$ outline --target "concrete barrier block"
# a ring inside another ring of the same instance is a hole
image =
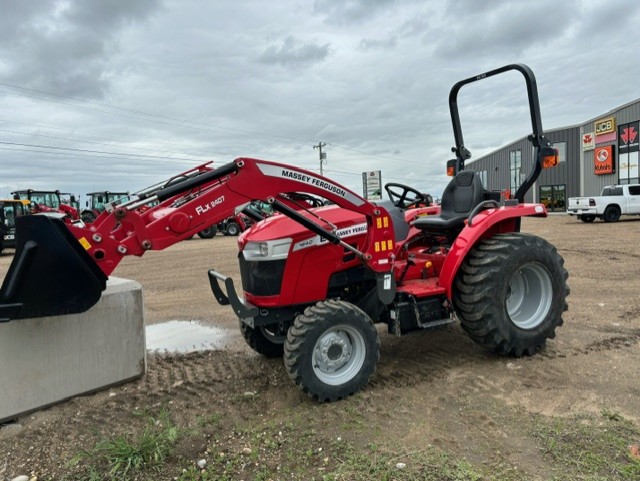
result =
[[[142,376],[146,370],[146,356],[142,290],[140,284],[134,281],[118,278],[110,278],[99,302],[85,313],[61,316],[19,320],[0,324],[0,422],[14,418],[20,415],[70,398],[77,395],[98,390]]]

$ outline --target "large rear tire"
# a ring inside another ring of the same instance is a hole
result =
[[[322,402],[332,402],[349,396],[359,391],[369,380],[375,371],[379,356],[380,345],[378,335],[372,320],[361,309],[347,302],[338,300],[326,300],[306,308],[303,314],[298,315],[289,330],[284,347],[284,361],[286,370],[293,381],[310,396]]]
[[[467,255],[457,275],[453,297],[454,308],[463,327],[474,341],[501,354],[517,356],[530,355],[545,345],[546,340],[555,337],[555,328],[563,324],[562,313],[567,310],[566,296],[570,294],[567,282],[568,274],[564,266],[564,261],[553,246],[540,237],[519,233],[497,235],[479,242]]]
[[[240,330],[247,344],[256,352],[268,358],[275,358],[282,357],[284,352],[284,343],[286,339],[286,331],[283,327],[278,325],[268,326],[264,326],[253,328],[240,321]]]
[[[604,212],[603,217],[604,222],[610,223],[611,222],[616,222],[620,219],[621,213],[620,209],[618,206],[612,205],[606,208]]]

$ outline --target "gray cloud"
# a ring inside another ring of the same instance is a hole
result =
[[[3,24],[11,23],[15,26],[11,37],[3,36],[0,40],[0,64],[6,64],[2,77],[5,81],[61,94],[97,98],[103,97],[110,84],[110,56],[118,47],[116,40],[121,30],[134,22],[146,19],[158,9],[158,0],[137,0],[133,2],[124,2],[116,0],[96,1],[84,1],[80,0],[23,2],[18,0],[3,6]]]
[[[362,39],[359,45],[359,49],[363,51],[384,49],[394,49],[397,45],[397,36],[393,35],[383,39]]]
[[[506,56],[518,56],[531,49],[540,48],[565,35],[567,27],[571,26],[572,20],[581,15],[578,0],[563,2],[540,1],[536,2],[516,2],[504,0],[493,2],[477,2],[469,0],[457,0],[449,2],[446,14],[446,21],[450,22],[449,32],[439,43],[434,53],[443,58],[449,58],[453,56],[483,58],[499,55]]]
[[[325,15],[325,22],[329,24],[341,25],[361,22],[375,16],[381,11],[386,9],[398,3],[398,0],[316,0],[314,4],[314,13]]]
[[[15,0],[6,0],[2,2],[2,13],[0,16],[0,47],[7,48],[11,45],[16,38],[18,38],[29,30],[28,25],[39,16],[40,12],[51,4],[51,0],[35,0],[31,1]]]
[[[467,0],[447,0],[446,14],[451,17],[461,19],[468,16],[472,16],[480,14],[485,15],[490,14],[506,5],[508,6],[513,0],[493,0],[489,1]]]
[[[330,53],[330,44],[328,43],[321,45],[312,42],[306,43],[299,40],[290,35],[280,44],[270,46],[266,48],[260,57],[261,62],[268,64],[277,64],[285,66],[307,66],[311,64],[324,61]]]
[[[428,28],[429,24],[426,15],[421,14],[411,18],[403,23],[397,30],[397,35],[402,38],[411,37],[416,35],[420,35],[425,33]]]
[[[630,2],[626,0],[611,0],[609,1],[595,4],[591,10],[581,15],[580,22],[575,22],[574,27],[576,31],[576,37],[587,46],[600,44],[604,41],[609,44],[615,44],[621,40],[620,48],[623,48],[625,32],[628,32],[631,37],[638,36],[637,31],[640,12],[640,3],[636,2]],[[613,36],[611,32],[615,30],[619,31],[617,35]]]
[[[137,190],[213,158],[219,165],[241,155],[269,159],[318,170],[317,141],[328,142],[326,172],[333,179],[359,192],[361,171],[382,169],[384,180],[406,183],[437,195],[448,181],[443,168],[453,142],[447,100],[453,82],[515,61],[530,64],[538,79],[544,127],[554,128],[582,121],[636,98],[640,64],[634,61],[640,42],[635,26],[640,20],[637,2],[583,0],[566,2],[552,1],[402,0],[360,1],[318,0],[314,2],[244,0],[240,2],[183,1],[3,0],[0,18],[0,81],[77,97],[93,96],[96,102],[26,95],[0,85],[0,140],[12,144],[0,144],[0,195],[18,187],[59,188],[81,194],[94,190]],[[460,103],[465,142],[476,158],[487,150],[528,133],[529,123],[521,80],[515,75],[472,85],[461,92]],[[68,148],[77,150],[36,149],[25,144]],[[80,149],[118,152],[122,155],[86,153]]]

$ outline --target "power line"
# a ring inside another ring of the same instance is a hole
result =
[[[344,146],[337,144],[331,144],[332,146],[343,149],[359,153],[364,155],[371,156],[379,157],[385,159],[396,162],[409,164],[411,165],[415,165],[415,162],[403,159],[400,159],[386,155],[382,154],[373,154],[369,153],[356,149]]]
[[[165,115],[148,113],[143,111],[83,98],[61,95],[53,92],[24,87],[4,82],[0,82],[0,86],[7,87],[18,91],[18,93],[24,96],[41,100],[68,105],[85,110],[96,111],[116,116],[159,123],[166,125],[175,125],[186,127],[196,128],[201,130],[220,131],[237,135],[251,135],[259,137],[267,137],[284,140],[297,141],[290,137],[269,133],[241,129],[227,126],[204,124],[186,119],[178,118]],[[94,108],[84,105],[80,105],[72,102],[79,102],[91,104],[108,109],[123,112],[134,115],[129,115],[98,108]],[[11,93],[16,93],[9,91],[0,89],[0,92]]]
[[[131,157],[149,158],[154,159],[168,159],[184,161],[202,162],[202,159],[175,158],[163,156],[157,156],[142,154],[123,153],[115,152],[98,151],[85,149],[71,148],[65,147],[47,146],[0,141],[0,144],[4,145],[8,145],[56,150],[103,154]]]
[[[4,129],[0,129],[1,132],[24,136],[33,136],[56,140],[69,141],[80,143],[100,145],[115,147],[157,152],[160,149],[154,148],[130,145],[126,145],[110,142],[103,142],[67,137],[60,137],[43,134],[35,132],[24,132]],[[59,129],[65,131],[71,132],[73,130]],[[207,155],[203,154],[195,153],[194,155]],[[184,155],[180,153],[173,153],[179,155]]]
[[[256,131],[240,129],[234,127],[205,125],[194,121],[160,114],[153,114],[143,111],[83,98],[61,95],[53,92],[25,87],[1,81],[0,85],[18,92],[13,92],[0,89],[6,93],[18,93],[24,96],[55,103],[60,103],[82,109],[94,111],[127,118],[131,118],[168,125],[196,128],[201,130],[220,131],[237,135],[245,135],[292,141],[298,144],[305,144],[300,140],[286,136]],[[380,154],[370,153],[342,145],[335,145],[336,147],[355,152],[371,157],[379,157],[394,162],[409,164],[416,164],[412,161]],[[125,112],[133,115],[127,115],[117,112],[80,105],[65,100],[88,103],[109,109]]]

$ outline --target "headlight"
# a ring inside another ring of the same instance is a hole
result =
[[[242,253],[246,261],[264,261],[285,259],[288,255],[292,241],[291,237],[261,242],[248,242],[245,246]]]

